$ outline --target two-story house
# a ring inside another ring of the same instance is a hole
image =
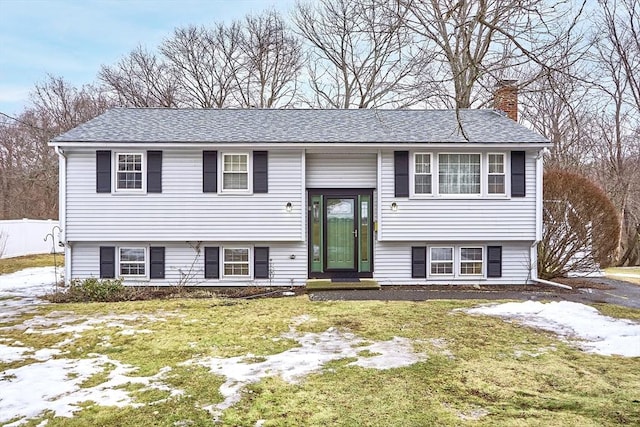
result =
[[[246,285],[304,285],[309,278],[373,278],[381,284],[526,284],[536,277],[536,246],[541,237],[542,181],[541,150],[550,145],[546,139],[515,122],[499,110],[373,110],[182,109],[116,108],[51,140],[60,158],[60,219],[66,258],[66,279],[123,277],[126,283],[158,285],[178,283],[203,286]]]

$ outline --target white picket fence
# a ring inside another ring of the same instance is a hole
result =
[[[59,226],[58,220],[41,220],[23,219],[21,220],[0,220],[0,258],[8,258],[26,255],[47,253],[58,252],[63,252],[63,248],[58,246],[59,236],[59,228],[53,228]],[[54,235],[52,240],[52,236],[46,236],[50,233]]]

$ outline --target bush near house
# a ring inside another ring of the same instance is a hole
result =
[[[620,237],[620,224],[616,208],[604,192],[598,186],[582,175],[557,169],[547,171],[544,175],[543,238],[538,247],[538,271],[541,278],[547,279],[565,275],[571,271],[588,270],[598,266],[602,268],[608,267],[615,259]]]

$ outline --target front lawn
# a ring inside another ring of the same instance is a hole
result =
[[[37,255],[30,255],[10,258],[0,259],[0,274],[7,274],[19,271],[27,268],[36,267],[52,266],[56,265],[62,269],[64,265],[64,254],[55,254],[55,265],[54,262],[54,254],[39,254]]]
[[[293,298],[252,300],[182,299],[120,303],[50,304],[0,324],[0,346],[24,347],[22,358],[4,359],[0,350],[0,379],[18,380],[28,370],[42,370],[42,376],[35,385],[17,384],[32,401],[43,395],[46,410],[47,387],[62,388],[72,382],[77,389],[63,398],[78,396],[75,417],[56,416],[56,411],[27,413],[30,426],[48,420],[47,426],[141,426],[212,425],[215,418],[220,425],[262,426],[385,426],[466,425],[483,426],[564,425],[569,426],[640,425],[640,359],[587,354],[558,339],[556,335],[487,316],[473,316],[455,309],[477,306],[478,301],[384,302],[312,302],[302,296]],[[382,352],[399,351],[408,342],[417,360],[387,370],[371,362],[397,363],[401,353],[380,360]],[[315,351],[326,346],[329,359],[314,370],[310,358],[297,358],[302,351]],[[640,320],[640,310],[617,308],[610,315]],[[256,379],[242,383],[240,368],[247,369]],[[0,390],[5,398],[20,399],[10,393],[10,380]],[[233,381],[222,374],[236,368]],[[3,419],[0,414],[0,424],[22,418]]]
[[[633,283],[640,285],[640,267],[611,267],[605,269],[605,275],[614,279],[625,281]]]

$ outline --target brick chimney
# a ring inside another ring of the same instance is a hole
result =
[[[505,112],[508,117],[515,121],[518,121],[518,89],[516,85],[517,80],[499,80],[496,85],[496,89],[494,93],[494,108]]]

